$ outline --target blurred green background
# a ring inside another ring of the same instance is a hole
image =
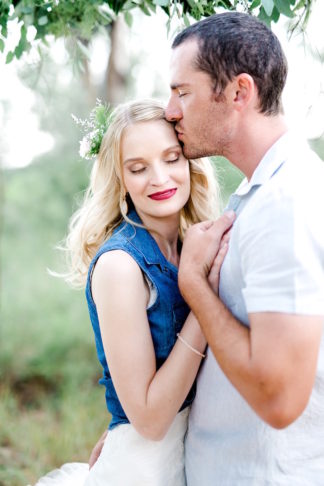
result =
[[[100,79],[90,76],[88,62],[78,59],[78,70],[75,69],[75,57],[67,60],[63,66],[56,63],[49,48],[37,61],[21,63],[16,75],[35,95],[33,110],[38,118],[40,128],[52,135],[56,143],[51,151],[33,159],[32,163],[20,169],[2,165],[0,184],[0,463],[0,486],[14,486],[32,484],[43,474],[65,462],[88,461],[91,449],[109,423],[104,396],[104,389],[97,384],[101,371],[97,360],[93,336],[83,291],[72,290],[63,280],[49,276],[48,270],[64,271],[62,256],[55,248],[65,235],[70,217],[77,206],[87,185],[91,163],[80,159],[78,155],[78,141],[82,136],[70,117],[72,113],[82,118],[88,114],[98,96],[113,103],[125,99],[142,96],[142,92],[136,83],[140,74],[137,66],[146,65],[150,45],[138,44],[133,53],[124,48],[130,38],[124,37],[124,45],[114,44],[110,33],[110,52],[120,56],[127,51],[127,63],[110,65],[109,72],[114,74],[113,79],[103,73]],[[216,164],[224,204],[241,179],[241,174],[224,159],[217,159]],[[150,91],[145,94],[167,99],[168,88],[158,71],[150,67]],[[324,144],[322,138],[310,142],[324,159]],[[10,112],[10,100],[3,104],[4,112]],[[107,59],[103,59],[103,66],[108,68]],[[17,132],[17,145],[21,141]]]

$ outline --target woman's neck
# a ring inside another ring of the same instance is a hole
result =
[[[153,237],[162,253],[169,262],[178,267],[179,263],[178,244],[179,229],[180,217],[179,213],[165,218],[151,217],[138,212],[139,215],[143,223]]]

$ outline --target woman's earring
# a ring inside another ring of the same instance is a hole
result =
[[[128,193],[126,193],[121,201],[120,206],[121,211],[122,215],[127,215],[128,210],[128,206],[126,198],[127,194]]]

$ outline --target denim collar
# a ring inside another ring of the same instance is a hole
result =
[[[167,268],[173,272],[178,272],[177,267],[167,260],[165,256],[164,256],[155,240],[146,228],[139,227],[131,224],[125,221],[125,223],[121,229],[129,242],[133,246],[142,254],[147,264],[159,265],[163,268]],[[143,224],[135,209],[131,209],[127,215],[130,220],[137,224],[143,225]],[[137,233],[136,244],[133,240]]]

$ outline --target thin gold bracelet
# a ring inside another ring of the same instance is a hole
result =
[[[180,334],[181,333],[177,333],[177,338],[187,347],[196,354],[203,358],[205,358],[206,355],[202,353],[190,345]]]

